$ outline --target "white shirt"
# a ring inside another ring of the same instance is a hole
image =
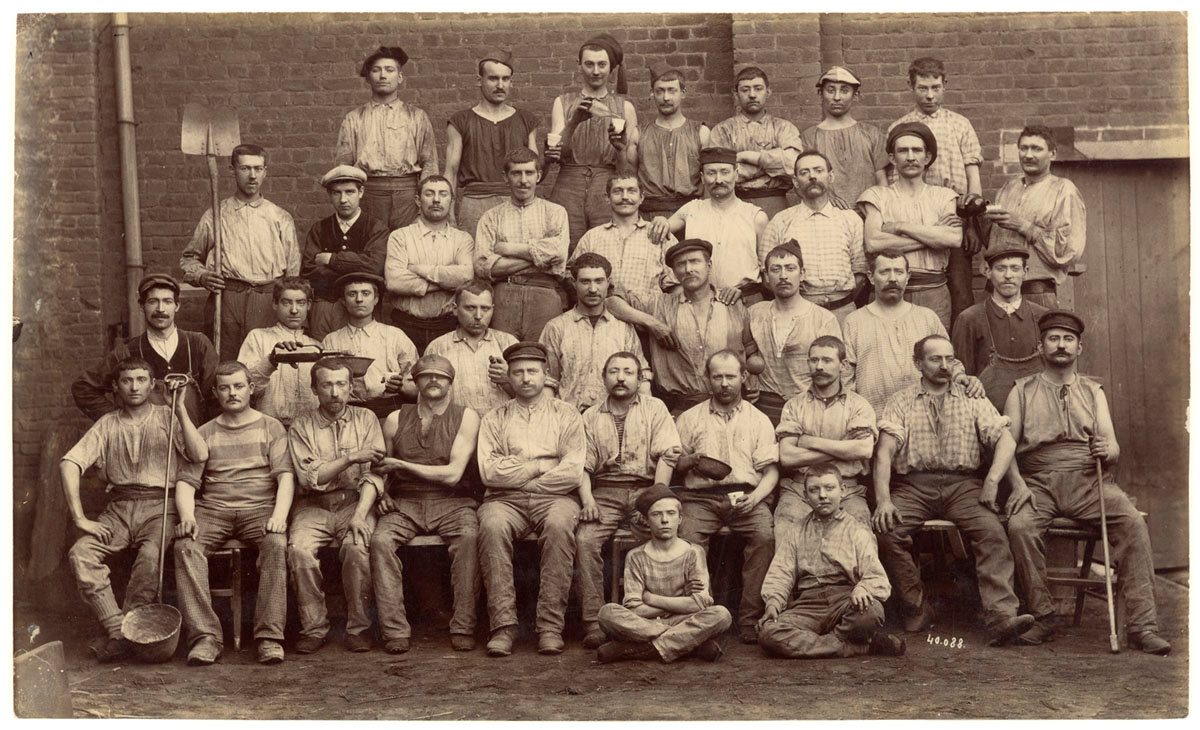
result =
[[[169,363],[177,348],[179,339],[177,327],[172,327],[170,334],[165,337],[156,336],[151,329],[146,331],[148,341],[152,348],[165,360]]]

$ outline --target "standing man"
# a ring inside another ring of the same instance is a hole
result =
[[[492,49],[485,52],[478,61],[478,78],[481,101],[473,107],[453,114],[448,121],[447,132],[445,177],[449,179],[456,202],[455,219],[459,228],[471,236],[475,235],[478,222],[483,213],[501,203],[509,196],[509,189],[504,170],[504,157],[510,150],[525,147],[536,153],[536,130],[540,123],[534,112],[514,107],[508,103],[514,70],[511,53],[507,50]]]
[[[597,658],[602,663],[631,659],[650,659],[669,663],[688,654],[712,662],[720,658],[723,650],[714,638],[726,632],[733,620],[725,606],[713,604],[704,549],[678,538],[682,507],[679,498],[664,484],[655,484],[636,499],[636,508],[650,528],[650,539],[629,552],[625,557],[624,582],[625,599],[622,604],[606,604],[598,611],[602,632],[619,638],[598,647]]]
[[[235,361],[222,363],[217,367],[215,391],[222,413],[198,429],[208,449],[208,461],[188,464],[181,470],[174,498],[180,521],[175,529],[174,557],[180,609],[188,631],[189,665],[212,665],[222,652],[222,629],[213,607],[209,584],[208,556],[231,538],[248,542],[257,548],[259,579],[253,625],[259,663],[282,663],[287,587],[287,521],[293,498],[294,482],[286,429],[279,421],[250,407],[254,386],[245,364]]]
[[[741,301],[730,304],[723,302],[710,282],[712,246],[707,241],[690,239],[676,244],[667,250],[666,259],[680,285],[680,291],[668,294],[658,291],[618,291],[606,301],[606,306],[617,318],[644,328],[654,334],[650,344],[652,369],[665,402],[674,416],[711,397],[704,365],[712,355],[725,349],[743,354],[747,313]]]
[[[221,361],[234,360],[246,333],[255,328],[272,326],[274,318],[271,300],[272,285],[280,278],[299,274],[301,256],[297,242],[295,225],[289,213],[262,197],[261,186],[267,171],[267,152],[257,145],[243,144],[235,147],[230,157],[237,190],[233,196],[220,201],[222,260],[215,262],[215,245],[212,208],[207,210],[195,228],[191,239],[184,250],[179,264],[187,283],[205,288],[212,292],[205,307],[205,328],[212,333],[217,297],[221,297],[221,338],[219,356]]]
[[[382,479],[370,471],[387,453],[377,417],[370,410],[349,405],[352,379],[346,361],[333,357],[319,360],[312,367],[312,387],[319,400],[319,408],[299,417],[289,431],[289,446],[300,490],[292,512],[288,543],[288,562],[300,623],[300,636],[295,645],[296,652],[307,655],[318,651],[326,640],[329,624],[317,552],[321,547],[338,546],[347,615],[345,645],[350,652],[368,652],[372,645],[369,614],[372,590],[368,548],[375,525],[374,498],[382,486]]]
[[[537,154],[523,147],[507,153],[504,167],[510,190],[510,198],[484,213],[478,226],[475,243],[475,272],[478,277],[492,282],[496,287],[494,326],[526,341],[538,339],[546,322],[565,310],[564,296],[559,287],[566,270],[565,263],[569,255],[568,212],[561,206],[535,196],[540,167]]]
[[[417,393],[409,372],[418,355],[416,348],[401,329],[374,320],[374,314],[383,285],[383,278],[373,274],[355,272],[339,278],[336,285],[342,292],[344,306],[349,316],[347,325],[326,335],[322,343],[323,349],[347,352],[355,356],[373,358],[364,376],[353,380],[352,399],[362,401],[405,395],[411,398]]]
[[[299,277],[285,277],[274,285],[273,296],[277,323],[272,327],[252,330],[247,336],[239,352],[239,361],[247,367],[253,387],[251,398],[258,411],[279,420],[286,428],[300,415],[317,407],[317,399],[311,388],[311,363],[280,365],[276,359],[277,355],[308,346],[319,346],[320,342],[302,332],[314,293],[308,281]]]
[[[741,358],[732,351],[720,351],[707,359],[706,372],[711,382],[712,398],[686,411],[677,418],[682,451],[675,468],[684,475],[683,488],[678,491],[683,507],[684,524],[681,537],[707,550],[710,537],[724,526],[745,539],[742,574],[743,589],[737,619],[741,641],[754,644],[757,640],[756,624],[763,612],[762,584],[775,550],[771,511],[766,501],[776,487],[779,475],[778,450],[770,421],[764,414],[741,399],[742,386],[747,374]],[[709,477],[700,462],[702,456],[717,459],[732,468],[727,475],[719,480]]]
[[[899,595],[905,615],[905,632],[920,632],[933,624],[934,611],[924,594],[919,570],[911,553],[913,533],[928,519],[949,519],[967,536],[974,556],[989,645],[1000,646],[1033,627],[1033,615],[1017,614],[1018,600],[1013,589],[1013,558],[997,504],[998,483],[1008,470],[1016,447],[1005,418],[986,400],[967,397],[959,385],[951,381],[950,368],[954,355],[952,343],[942,335],[927,336],[914,345],[913,360],[922,377],[919,382],[891,396],[879,419],[880,436],[875,455],[874,475],[876,507],[872,522],[878,535],[880,556]],[[1004,509],[1011,518],[1029,498],[1029,491],[1015,488]],[[984,463],[985,449],[993,455],[982,483],[976,474]]]
[[[1129,647],[1164,656],[1172,650],[1167,640],[1160,638],[1155,604],[1153,554],[1145,521],[1124,491],[1112,480],[1111,470],[1121,454],[1105,393],[1099,381],[1078,373],[1078,358],[1082,350],[1083,320],[1074,313],[1058,310],[1040,316],[1042,372],[1018,380],[1007,400],[1005,411],[1016,445],[1018,467],[1008,471],[1015,493],[1027,493],[1034,508],[1014,515],[1008,523],[1019,587],[1037,622],[1021,639],[1041,644],[1055,633],[1050,623],[1055,607],[1046,584],[1044,536],[1052,518],[1063,517],[1094,524],[1100,519],[1099,499],[1103,499],[1116,566],[1119,596],[1126,606]],[[1099,459],[1110,471],[1101,486],[1101,474],[1093,473]]]
[[[450,644],[455,651],[471,651],[475,646],[476,603],[480,587],[478,570],[476,502],[462,488],[462,479],[476,449],[480,418],[476,412],[452,401],[450,395],[456,371],[447,359],[436,355],[425,355],[412,367],[418,390],[417,404],[405,404],[388,416],[382,432],[390,454],[377,463],[374,472],[388,474],[388,486],[379,497],[377,512],[381,514],[371,539],[370,561],[382,636],[387,652],[397,654],[409,651],[411,632],[404,605],[403,566],[396,551],[417,535],[435,534],[447,542],[450,559],[454,614],[450,622]]]
[[[81,597],[104,628],[107,638],[91,646],[101,663],[127,658],[133,648],[120,631],[125,613],[153,601],[156,593],[165,498],[184,459],[202,463],[208,459],[207,447],[188,416],[182,397],[174,409],[150,402],[154,381],[150,364],[139,357],[126,357],[114,364],[110,382],[120,408],[102,415],[60,461],[60,473],[68,509],[80,536],[67,554]],[[80,496],[80,477],[94,464],[98,465],[110,496],[102,513],[93,521],[85,515]],[[124,610],[116,604],[105,559],[127,548],[137,551],[124,596]],[[169,449],[175,449],[172,473],[164,473]],[[176,420],[175,443],[168,443],[167,435],[172,418]],[[168,533],[175,523],[176,515],[173,509],[167,515]]]
[[[135,357],[149,363],[151,378],[150,402],[159,405],[169,404],[171,398],[165,387],[164,378],[170,373],[187,374],[191,379],[180,396],[193,424],[202,423],[208,409],[217,356],[211,341],[202,333],[180,330],[174,324],[180,305],[180,286],[173,277],[165,274],[149,274],[138,285],[139,303],[143,309],[145,332],[141,335],[118,341],[97,367],[85,373],[72,384],[71,391],[77,407],[93,422],[122,405],[112,386],[116,364],[127,358]]]
[[[411,223],[418,215],[415,200],[418,178],[439,173],[434,131],[425,111],[400,100],[399,91],[404,78],[400,70],[410,58],[402,48],[381,46],[363,62],[359,75],[365,79],[371,90],[371,100],[344,116],[337,142],[337,162],[358,167],[367,174],[366,190],[362,202],[364,212],[384,223],[389,231],[401,228]]]
[[[451,226],[449,221],[454,195],[450,181],[438,174],[423,179],[418,186],[419,217],[412,224],[391,233],[387,240],[384,274],[387,290],[392,296],[391,322],[409,336],[419,352],[423,352],[430,341],[453,330],[456,325],[452,300],[454,291],[473,278],[474,243],[470,234]]]
[[[487,648],[488,656],[509,656],[518,630],[513,569],[513,543],[532,530],[538,533],[541,556],[536,625],[539,654],[561,654],[564,648],[562,636],[575,556],[575,534],[580,506],[574,494],[582,481],[586,447],[582,421],[577,409],[545,392],[547,352],[539,343],[522,342],[508,348],[504,353],[514,397],[482,417],[477,455],[481,478],[487,490],[478,514],[480,523],[479,550],[481,571],[486,586],[491,632]]]
[[[848,314],[855,310],[855,301],[867,282],[866,258],[863,243],[863,221],[854,211],[835,207],[830,200],[835,178],[840,180],[840,173],[835,175],[830,160],[824,154],[810,150],[798,155],[795,167],[795,186],[801,197],[801,204],[782,211],[771,220],[759,241],[758,258],[765,264],[766,254],[776,247],[789,241],[795,241],[803,254],[805,264],[799,292],[803,298],[832,312],[840,325]]]
[[[673,236],[660,244],[650,239],[651,227],[638,212],[643,200],[641,187],[637,177],[627,174],[612,177],[605,183],[612,214],[611,221],[593,228],[583,235],[568,261],[568,265],[585,253],[597,254],[606,258],[613,267],[611,282],[615,289],[638,291],[656,291],[664,284],[675,284],[674,279],[664,260],[665,247],[675,242]]]
[[[637,505],[642,495],[654,488],[667,488],[681,447],[674,421],[662,401],[640,392],[638,383],[641,361],[633,352],[614,352],[603,365],[603,380],[608,397],[584,411],[583,418],[587,448],[580,494],[582,505],[576,536],[576,560],[579,598],[585,633],[584,648],[597,648],[606,640],[598,618],[603,598],[603,547],[623,522],[628,522],[631,531],[643,538],[647,533],[646,523],[637,519]]]
[[[992,293],[987,299],[964,310],[954,324],[952,340],[955,350],[967,373],[979,377],[993,405],[1002,410],[1014,382],[1018,379],[1042,370],[1038,346],[1040,338],[1037,321],[1048,309],[1022,296],[1022,284],[1028,271],[1027,260],[1030,254],[1025,247],[1009,248],[990,246],[984,252],[983,272],[992,286]]]
[[[789,399],[808,389],[811,381],[807,355],[811,343],[820,336],[840,337],[842,333],[836,315],[799,296],[799,284],[806,274],[802,253],[794,240],[772,249],[764,258],[768,287],[774,293],[774,300],[759,302],[750,306],[747,312],[748,326],[747,360],[749,369],[760,376],[761,391],[755,405],[769,416],[773,426],[779,425],[781,410]]]
[[[635,108],[627,99],[623,71],[623,49],[610,34],[602,33],[584,42],[578,53],[579,71],[584,84],[579,91],[568,91],[556,97],[552,107],[551,127],[546,154],[547,161],[559,161],[560,169],[549,199],[566,210],[569,218],[569,241],[571,253],[586,231],[609,220],[610,209],[603,192],[606,179],[627,166],[626,149],[637,144],[637,117]],[[609,91],[608,84],[615,72],[617,76],[615,93]]]
[[[657,113],[656,117],[639,128],[637,144],[629,146],[626,151],[630,161],[636,165],[638,183],[645,196],[640,208],[642,215],[652,218],[660,214],[669,218],[685,203],[698,198],[702,192],[699,159],[700,150],[709,146],[710,131],[707,125],[683,115],[683,105],[687,95],[686,86],[682,73],[661,61],[650,68],[652,97]]]
[[[628,351],[634,353],[639,363],[639,391],[649,397],[652,373],[645,360],[637,333],[632,325],[616,318],[606,310],[605,302],[610,290],[609,282],[612,269],[610,262],[600,255],[588,253],[576,258],[571,268],[578,301],[574,308],[551,320],[542,331],[540,341],[548,353],[547,374],[558,383],[559,397],[582,411],[605,398],[603,363],[615,352]]]
[[[476,279],[458,288],[453,298],[458,325],[454,331],[438,338],[429,344],[425,354],[445,357],[455,369],[456,376],[451,395],[454,403],[464,405],[482,416],[512,397],[512,393],[503,359],[503,352],[518,341],[510,334],[490,327],[494,308],[494,290],[488,282]]]
[[[1056,142],[1050,129],[1043,125],[1025,126],[1018,138],[1017,151],[1023,174],[1007,182],[997,194],[995,205],[987,207],[986,217],[993,224],[989,248],[1024,247],[1029,253],[1029,273],[1020,290],[1041,306],[1054,308],[1058,306],[1057,291],[1066,280],[1070,265],[1082,258],[1086,242],[1086,206],[1076,186],[1070,180],[1050,174],[1051,163],[1056,157]]]
[[[799,525],[812,511],[811,501],[806,498],[805,477],[819,468],[832,466],[839,476],[841,485],[840,506],[847,514],[870,526],[871,514],[865,497],[870,461],[878,435],[875,412],[863,396],[845,388],[839,376],[846,353],[842,340],[831,336],[822,336],[814,340],[807,351],[812,382],[809,388],[790,399],[784,407],[776,433],[779,440],[781,479],[781,493],[774,515],[777,544],[782,544],[782,533]]]
[[[944,329],[949,330],[954,316],[948,287],[946,270],[949,252],[962,246],[962,223],[956,212],[956,195],[952,189],[926,182],[923,174],[938,156],[938,144],[931,130],[919,121],[894,126],[888,134],[886,148],[898,174],[896,181],[888,186],[870,187],[860,195],[858,202],[865,213],[864,240],[867,254],[876,253],[886,248],[895,248],[904,252],[909,264],[910,274],[905,300],[933,309],[941,321]]]
[[[883,132],[873,125],[856,120],[851,113],[860,96],[861,81],[845,67],[835,66],[825,72],[816,83],[817,93],[822,109],[822,122],[805,129],[800,135],[804,150],[823,154],[831,171],[835,166],[839,174],[830,187],[831,195],[851,205],[864,190],[872,186],[888,184],[886,171],[889,161],[885,150]],[[797,179],[797,189],[803,193],[803,180]]]
[[[319,341],[327,334],[345,325],[347,321],[347,313],[341,303],[341,294],[335,285],[336,280],[345,273],[362,272],[378,275],[383,272],[389,230],[386,221],[363,214],[360,205],[367,176],[361,169],[348,165],[339,165],[325,174],[321,181],[335,210],[334,214],[313,224],[308,233],[302,255],[300,274],[311,282],[314,294],[310,316],[309,334]]]
[[[944,64],[939,59],[926,57],[914,60],[907,71],[916,107],[888,127],[888,140],[897,127],[910,123],[920,123],[928,128],[936,140],[937,153],[924,172],[924,181],[930,185],[948,187],[958,195],[970,194],[981,195],[980,166],[983,160],[981,148],[974,128],[966,117],[943,107],[946,79]],[[971,281],[972,272],[971,257],[975,251],[966,251],[961,248],[950,249],[946,267],[951,305],[950,320],[944,323],[947,329],[960,312],[974,303]],[[901,164],[892,158],[897,173],[902,175]]]
[[[682,234],[682,238],[707,240],[713,245],[713,284],[719,288],[737,287],[748,305],[763,299],[759,263],[757,254],[759,241],[768,223],[768,216],[761,208],[739,199],[735,193],[736,156],[732,149],[709,148],[702,150],[700,158],[706,198],[692,201],[684,205],[668,219],[662,216],[655,217],[650,238],[661,243],[666,240],[668,234]]]
[[[766,103],[771,93],[767,74],[760,68],[751,66],[742,69],[735,78],[734,89],[738,113],[714,126],[709,142],[714,146],[736,150],[736,192],[739,199],[747,201],[761,208],[769,219],[788,206],[786,195],[791,186],[791,178],[797,155],[804,149],[798,129],[791,122],[773,116],[766,111]]]

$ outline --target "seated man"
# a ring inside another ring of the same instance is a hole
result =
[[[761,588],[766,610],[759,624],[759,642],[767,654],[791,658],[845,657],[864,654],[903,655],[906,646],[903,640],[883,632],[884,604],[892,589],[878,557],[875,538],[868,527],[842,510],[842,477],[836,465],[827,462],[809,468],[804,481],[805,497],[812,510],[796,529],[783,537]]]
[[[715,638],[729,629],[732,619],[725,606],[713,605],[704,550],[678,537],[681,503],[671,490],[663,484],[655,484],[637,497],[636,508],[649,524],[651,539],[630,551],[625,558],[624,577],[625,598],[622,604],[607,603],[599,610],[599,623],[604,632],[619,639],[600,645],[597,654],[599,662],[606,663],[626,659],[658,659],[667,664],[690,654],[712,662],[721,657],[722,649]]]
[[[1012,460],[1015,444],[1004,419],[986,399],[968,398],[958,383],[951,382],[952,344],[943,335],[930,335],[914,344],[913,360],[922,375],[919,382],[894,394],[882,411],[874,470],[876,509],[872,522],[879,537],[879,553],[906,611],[905,631],[918,632],[930,627],[935,615],[923,592],[920,573],[911,553],[912,535],[927,519],[945,519],[955,523],[968,539],[975,558],[979,589],[991,646],[1000,646],[1029,629],[1035,620],[1028,614],[1017,615],[1018,601],[1013,588],[1013,556],[996,508],[998,487]],[[1010,516],[1028,499],[1028,493],[1015,488],[1008,504]],[[994,455],[982,484],[976,474],[983,464],[984,448]]]
[[[685,522],[681,536],[707,550],[709,537],[724,526],[746,538],[742,572],[743,590],[738,615],[739,634],[744,644],[756,642],[756,624],[762,613],[761,585],[775,549],[771,514],[767,501],[778,481],[778,451],[772,426],[767,416],[742,399],[742,386],[747,374],[742,360],[732,351],[715,352],[707,361],[706,368],[713,398],[684,412],[676,420],[683,453],[675,468],[685,476],[680,494]],[[722,479],[711,478],[697,468],[702,456],[717,459],[732,468]]]
[[[636,499],[653,485],[669,485],[675,461],[679,454],[679,438],[674,422],[662,401],[639,392],[637,384],[641,362],[632,352],[622,351],[610,355],[602,369],[607,398],[584,411],[583,418],[587,446],[584,477],[580,486],[582,509],[576,535],[576,558],[579,598],[585,631],[584,648],[596,648],[606,640],[597,620],[603,594],[603,546],[613,535],[621,522],[628,520],[632,531],[641,539],[648,534],[644,523],[637,519]]]
[[[823,464],[832,464],[842,476],[841,509],[869,526],[872,518],[865,497],[865,484],[877,435],[875,412],[865,398],[843,387],[839,376],[846,349],[840,339],[821,335],[808,348],[808,360],[812,383],[809,389],[790,399],[784,407],[780,423],[776,430],[779,441],[781,470],[791,474],[781,479],[781,495],[774,514],[777,545],[781,537],[781,530],[798,526],[812,510],[804,493],[806,472]]]
[[[368,548],[376,520],[371,508],[383,480],[369,470],[387,453],[377,417],[367,409],[349,405],[351,380],[349,365],[338,357],[320,359],[311,367],[312,388],[318,397],[319,407],[299,417],[289,430],[289,445],[300,490],[292,516],[288,544],[288,561],[300,623],[300,637],[295,646],[297,653],[312,654],[321,648],[330,629],[317,550],[332,545],[338,546],[347,613],[345,643],[349,651],[362,652],[371,650],[369,611],[372,593]]]
[[[274,355],[307,346],[319,346],[319,342],[302,331],[313,301],[313,289],[309,282],[299,277],[285,277],[275,283],[273,289],[273,301],[277,322],[273,327],[250,330],[240,349],[237,359],[248,368],[252,380],[254,404],[259,412],[277,419],[287,428],[298,415],[316,408],[317,400],[311,389],[311,363],[292,364],[279,367]]]
[[[519,342],[503,352],[515,397],[492,410],[482,418],[477,450],[478,471],[487,490],[478,514],[480,523],[479,550],[481,571],[486,585],[491,634],[487,647],[488,656],[510,656],[518,625],[513,570],[513,542],[533,530],[538,533],[541,555],[536,624],[539,654],[561,654],[564,648],[562,637],[575,553],[575,533],[580,507],[574,495],[582,481],[585,449],[582,421],[577,409],[545,392],[547,352],[537,342]]]
[[[1105,394],[1099,382],[1077,372],[1084,323],[1075,313],[1053,310],[1040,318],[1042,373],[1019,379],[1008,396],[1005,413],[1011,420],[1019,467],[1008,472],[1015,485],[1028,485],[1035,508],[1013,515],[1008,526],[1015,561],[1018,584],[1037,623],[1021,637],[1022,642],[1048,640],[1054,631],[1047,623],[1055,608],[1045,582],[1044,534],[1052,518],[1061,516],[1093,524],[1099,520],[1099,474],[1092,473],[1098,459],[1109,465],[1116,464],[1120,451]],[[1167,655],[1171,645],[1159,636],[1153,585],[1154,573],[1150,540],[1145,522],[1128,497],[1112,479],[1110,471],[1102,486],[1108,530],[1117,567],[1118,587],[1127,608],[1128,645],[1152,654]],[[1032,539],[1022,539],[1022,532],[1032,533]]]
[[[434,533],[446,541],[451,561],[451,581],[454,593],[454,615],[450,622],[450,638],[453,649],[467,652],[475,647],[476,602],[480,588],[477,558],[477,503],[462,489],[462,478],[476,447],[479,425],[479,414],[450,398],[456,370],[447,359],[437,355],[424,355],[412,368],[418,391],[418,404],[406,404],[388,416],[382,430],[390,455],[378,461],[374,472],[388,474],[388,489],[378,500],[377,511],[380,515],[371,542],[370,559],[379,620],[386,651],[396,654],[409,651],[411,631],[405,612],[402,565],[396,551],[417,535]]]
[[[163,502],[184,456],[193,463],[208,460],[207,447],[188,416],[184,397],[180,394],[174,414],[169,406],[151,404],[149,397],[155,385],[150,364],[141,358],[127,357],[117,363],[111,375],[112,387],[120,409],[104,413],[60,461],[60,472],[67,505],[76,528],[84,534],[71,546],[68,556],[81,596],[105,629],[108,638],[92,646],[100,662],[112,662],[128,657],[132,648],[121,632],[124,615],[113,594],[105,559],[127,548],[137,551],[125,593],[125,612],[154,601],[162,535]],[[80,496],[80,477],[92,464],[97,464],[110,497],[104,510],[94,522],[85,516]],[[175,448],[171,474],[165,473],[169,448]],[[174,418],[175,444],[168,444],[167,433]],[[169,528],[175,524],[176,515],[172,509],[167,516]]]
[[[179,516],[174,547],[179,604],[188,633],[189,665],[210,665],[221,655],[223,635],[218,617],[213,609],[209,584],[208,555],[231,538],[251,543],[257,548],[259,578],[254,619],[258,661],[267,665],[282,662],[287,589],[286,536],[288,513],[292,503],[294,484],[286,430],[278,420],[249,407],[254,389],[246,366],[234,360],[217,365],[214,391],[222,413],[198,429],[208,448],[207,462],[191,464],[181,471],[174,500]]]

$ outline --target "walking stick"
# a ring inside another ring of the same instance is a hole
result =
[[[162,533],[160,541],[160,557],[158,575],[158,584],[156,602],[162,604],[162,589],[164,570],[166,544],[167,518],[169,502],[172,457],[174,450],[174,442],[173,438],[176,418],[177,402],[180,393],[192,379],[187,374],[171,373],[164,376],[164,381],[168,389],[172,390],[171,409],[171,416],[168,429],[168,447],[167,451],[162,526]]]
[[[1096,457],[1096,463],[1100,509],[1101,540],[1103,549],[1105,584],[1109,626],[1110,631],[1109,636],[1111,653],[1119,653],[1120,649],[1117,633],[1112,582],[1110,555],[1107,526],[1106,510],[1103,493],[1103,472],[1102,461],[1101,457]],[[1094,438],[1093,434],[1089,433],[1089,439]]]

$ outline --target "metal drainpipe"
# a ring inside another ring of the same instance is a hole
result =
[[[113,53],[117,101],[116,112],[118,126],[124,227],[128,315],[129,333],[137,336],[144,330],[144,319],[138,301],[137,287],[144,275],[142,256],[136,153],[136,124],[134,116],[129,38],[128,13],[112,13],[112,24],[114,44]]]

